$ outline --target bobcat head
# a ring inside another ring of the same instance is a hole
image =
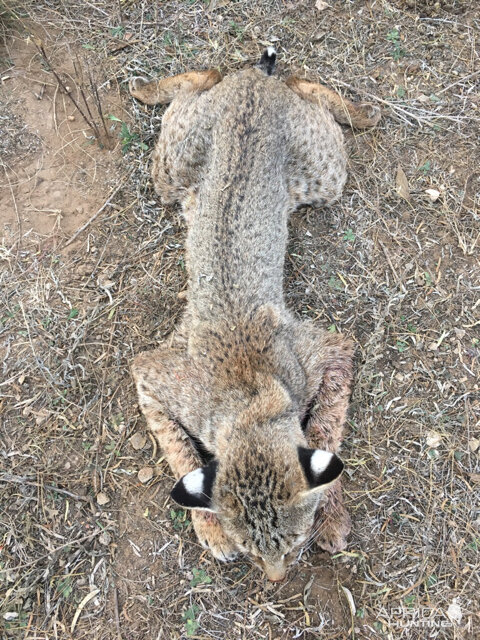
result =
[[[312,530],[315,514],[323,491],[340,476],[344,465],[335,454],[318,449],[307,449],[296,441],[302,439],[298,418],[286,415],[254,426],[247,440],[256,444],[245,448],[245,434],[240,438],[234,431],[225,456],[187,474],[179,480],[172,491],[172,498],[183,507],[210,511],[216,514],[227,537],[274,581],[284,579],[288,565],[295,559],[298,549],[306,540]]]

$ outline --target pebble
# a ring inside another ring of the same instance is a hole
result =
[[[99,541],[101,545],[108,546],[111,542],[111,536],[108,532],[104,531],[99,537]]]
[[[109,496],[104,492],[99,492],[96,497],[97,503],[101,506],[108,504],[110,500]]]
[[[147,483],[153,476],[153,471],[152,467],[144,467],[139,470],[137,475],[138,479],[141,483]]]

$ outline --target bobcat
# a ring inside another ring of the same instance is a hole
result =
[[[272,76],[277,54],[269,47],[258,64],[223,78],[218,71],[193,72],[149,82],[140,76],[130,80],[130,94],[146,104],[171,103],[163,116],[162,129],[153,157],[152,177],[163,203],[181,202],[188,225],[186,250],[189,279],[186,308],[179,326],[157,350],[135,356],[132,368],[142,410],[177,480],[171,495],[177,503],[192,510],[192,522],[199,540],[217,559],[230,560],[239,552],[246,554],[274,581],[284,579],[288,565],[316,526],[320,546],[331,553],[344,548],[351,521],[343,504],[339,480],[344,465],[336,454],[340,445],[352,378],[352,342],[296,318],[285,306],[282,284],[288,215],[301,204],[326,205],[339,198],[346,179],[346,161],[341,130],[336,121],[358,127],[373,127],[380,118],[379,110],[369,105],[356,105],[321,85],[291,76],[285,83]]]

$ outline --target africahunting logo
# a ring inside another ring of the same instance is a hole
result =
[[[439,608],[434,608],[426,606],[402,605],[386,609],[383,605],[378,612],[378,621],[384,623],[389,629],[393,628],[399,630],[414,628],[436,629],[449,628],[460,625],[462,618],[462,611],[456,597],[445,611]]]

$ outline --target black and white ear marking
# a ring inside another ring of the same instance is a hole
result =
[[[265,73],[270,76],[274,73],[276,58],[276,52],[274,48],[270,46],[264,51],[258,64],[258,67]]]
[[[191,472],[182,477],[175,485],[171,492],[171,496],[174,501],[181,506],[187,508],[212,510],[212,495],[213,485],[216,475],[218,463],[214,460],[207,465]]]
[[[311,490],[325,488],[340,476],[344,468],[344,464],[340,458],[333,453],[318,449],[309,449],[302,447],[298,447],[299,460]]]

